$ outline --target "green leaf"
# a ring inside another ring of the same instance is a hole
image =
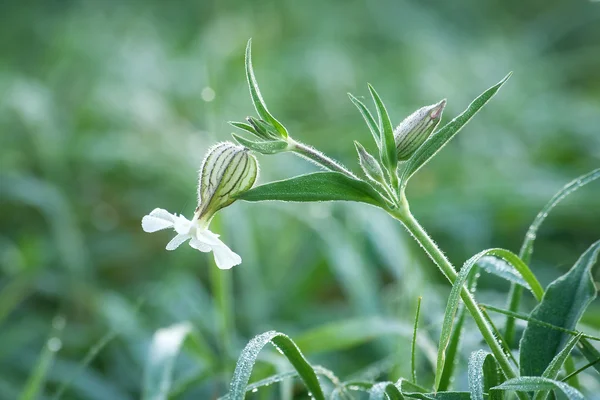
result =
[[[535,277],[524,263],[513,253],[504,249],[495,248],[482,251],[466,261],[459,273],[457,278],[454,283],[450,293],[444,317],[438,350],[438,355],[436,371],[435,388],[438,389],[441,381],[441,374],[444,368],[446,353],[450,339],[455,315],[459,305],[460,295],[469,273],[475,264],[484,256],[495,256],[503,258],[519,271],[532,288],[536,296],[542,297],[543,290]]]
[[[539,228],[554,207],[569,195],[585,185],[599,178],[600,178],[600,167],[590,172],[575,179],[565,186],[557,193],[550,200],[537,215],[527,232],[520,250],[519,255],[526,264],[530,262],[533,250],[533,245],[536,238]],[[511,288],[511,297],[509,301],[511,311],[518,311],[522,289],[513,285]],[[505,328],[505,336],[508,342],[512,344],[515,333],[514,319],[509,317],[506,321]],[[584,338],[582,342],[586,341]]]
[[[498,83],[487,90],[478,97],[468,106],[466,110],[432,135],[409,159],[406,163],[401,176],[401,183],[404,188],[411,176],[423,166],[457,134],[463,126],[467,124],[470,120],[497,92],[504,83],[508,80],[512,73],[510,73]]]
[[[462,334],[465,317],[466,314],[464,305],[457,310],[456,324],[454,324],[446,352],[446,361],[442,372],[438,389],[440,391],[445,391],[449,389],[452,382],[455,368],[458,362],[460,341]],[[467,283],[470,292],[474,293],[477,282],[478,274],[474,273],[471,273]]]
[[[493,355],[482,350],[479,350],[472,353],[469,359],[468,366],[469,387],[472,400],[484,400],[484,394],[488,394],[491,388],[497,386],[500,382],[501,376],[499,372],[497,363]],[[489,397],[494,398],[493,394]]]
[[[583,395],[577,390],[563,382],[558,381],[542,377],[522,376],[522,377],[511,379],[506,381],[500,385],[491,389],[493,390],[510,391],[527,392],[543,390],[561,390],[566,395],[569,400],[584,400]]]
[[[516,284],[526,288],[531,291],[531,288],[521,275],[511,264],[504,260],[496,257],[488,256],[490,257],[484,257],[478,262],[478,266],[487,272],[502,278],[508,281]]]
[[[245,138],[234,133],[232,133],[233,138],[241,145],[246,147],[251,150],[263,154],[275,154],[286,150],[288,146],[287,142],[283,141],[264,141],[260,142],[249,140]]]
[[[384,200],[377,191],[364,181],[350,178],[338,172],[316,172],[258,186],[237,196],[240,199],[248,201],[280,201],[303,202],[336,201],[349,201],[362,202],[378,206],[384,203]]]
[[[359,157],[359,163],[366,177],[376,184],[381,186],[385,184],[385,177],[379,161],[369,153],[366,150],[358,141],[354,141],[355,146]]]
[[[596,296],[596,289],[591,274],[591,268],[595,263],[600,247],[600,240],[594,244],[582,255],[569,272],[552,282],[548,287],[541,302],[531,313],[532,318],[569,330],[573,330],[587,307]],[[568,338],[568,334],[537,325],[528,324],[520,343],[520,368],[522,376],[540,376],[553,359],[559,352]]]
[[[233,126],[237,128],[245,131],[252,134],[253,135],[258,137],[262,137],[255,129],[252,125],[241,122],[229,121],[228,123]]]
[[[416,366],[415,361],[417,337],[418,326],[419,322],[420,312],[422,297],[418,297],[417,305],[417,309],[415,315],[415,319],[413,329],[413,336],[411,342],[411,377],[412,381],[416,383]]]
[[[268,377],[252,383],[246,386],[246,393],[251,392],[255,392],[261,388],[270,386],[276,383],[279,383],[285,380],[290,378],[294,378],[299,376],[298,371],[294,370],[274,374]],[[322,376],[331,380],[334,385],[339,385],[339,379],[329,370],[320,366],[314,366],[313,368],[315,372],[318,376]],[[217,400],[228,400],[231,398],[229,394],[221,397]]]
[[[183,343],[192,330],[192,325],[188,322],[184,322],[157,330],[153,336],[148,358],[144,371],[142,399],[151,400],[167,400],[172,382],[172,375],[176,358]]]
[[[554,358],[550,363],[542,375],[542,377],[550,379],[556,379],[561,369],[562,368],[571,352],[582,336],[580,332],[577,336],[571,337],[564,347]],[[548,395],[548,391],[539,391],[534,398],[534,400],[545,400]]]
[[[379,126],[381,134],[381,149],[382,161],[387,168],[392,179],[392,183],[397,177],[397,153],[392,124],[388,113],[381,99],[375,90],[371,85],[368,85],[369,90],[377,108],[379,120]]]
[[[246,75],[251,97],[254,106],[259,116],[264,120],[270,123],[280,134],[284,138],[288,138],[288,133],[284,126],[270,114],[260,92],[258,84],[256,80],[252,65],[251,52],[251,38],[247,43],[245,59],[245,63]]]
[[[303,381],[307,389],[315,400],[324,400],[325,398],[315,371],[305,358],[295,343],[287,336],[281,333],[274,331],[269,331],[255,337],[249,342],[242,352],[238,360],[230,386],[229,398],[232,400],[244,400],[247,387],[253,367],[260,352],[266,344],[270,343],[274,346],[288,359]]]
[[[578,346],[579,349],[583,355],[589,362],[591,367],[592,365],[600,374],[600,364],[598,361],[600,358],[600,352],[587,340],[581,339]]]
[[[590,172],[575,179],[566,185],[557,193],[550,200],[542,209],[538,214],[529,228],[526,235],[520,251],[521,258],[527,263],[530,261],[533,250],[533,245],[537,235],[537,231],[548,215],[551,210],[559,203],[569,195],[578,189],[595,180],[600,178],[600,167]]]
[[[381,134],[380,130],[367,107],[358,99],[354,96],[352,94],[348,93],[349,98],[358,109],[365,121],[373,137],[375,142],[380,150],[382,146],[381,143]]]

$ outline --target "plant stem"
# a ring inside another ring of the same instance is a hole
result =
[[[403,192],[401,194],[403,206],[398,209],[387,210],[389,214],[401,222],[410,233],[434,262],[452,285],[457,277],[457,271],[419,223],[410,212]],[[492,329],[473,297],[467,288],[463,286],[461,289],[461,297],[467,309],[475,321],[482,335],[498,362],[503,372],[507,379],[516,378],[517,374],[514,370],[509,359],[496,339]],[[526,393],[522,393],[518,396],[523,399],[527,398]]]
[[[312,161],[329,170],[341,173],[353,179],[358,179],[358,177],[345,167],[335,160],[330,158],[323,153],[312,147],[296,141],[288,137],[288,149]]]

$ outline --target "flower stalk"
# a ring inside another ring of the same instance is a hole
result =
[[[433,240],[411,213],[404,193],[402,191],[401,196],[401,208],[386,210],[390,215],[401,222],[426,253],[437,266],[450,283],[454,284],[458,274],[455,268],[446,257]],[[479,329],[482,335],[498,362],[503,372],[507,379],[518,377],[510,361],[510,360],[497,340],[492,329],[472,295],[465,286],[461,290],[461,297],[467,309],[470,313]],[[525,393],[520,393],[519,398],[527,399]]]

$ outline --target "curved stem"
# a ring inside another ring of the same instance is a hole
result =
[[[457,272],[454,267],[419,223],[410,212],[403,192],[402,195],[403,207],[393,210],[387,210],[390,215],[400,221],[438,267],[452,285],[457,277]],[[507,379],[518,377],[510,361],[510,360],[497,340],[492,329],[472,295],[465,286],[461,290],[461,297],[467,309],[475,321],[482,335],[498,362],[503,372]],[[522,393],[523,397],[519,394],[520,398],[527,399],[526,393]]]
[[[341,173],[353,179],[358,179],[358,177],[345,167],[335,160],[330,158],[323,153],[312,147],[296,141],[288,137],[288,150],[296,153],[312,161],[329,170]]]

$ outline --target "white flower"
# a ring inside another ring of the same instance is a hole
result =
[[[229,269],[236,265],[240,264],[242,260],[240,256],[234,252],[221,241],[218,235],[212,232],[202,223],[201,224],[197,213],[191,221],[181,215],[172,214],[163,209],[157,208],[142,218],[142,227],[145,232],[154,232],[172,227],[178,233],[166,246],[166,250],[173,250],[189,239],[190,246],[202,252],[208,252],[212,251],[218,268],[223,269]]]

